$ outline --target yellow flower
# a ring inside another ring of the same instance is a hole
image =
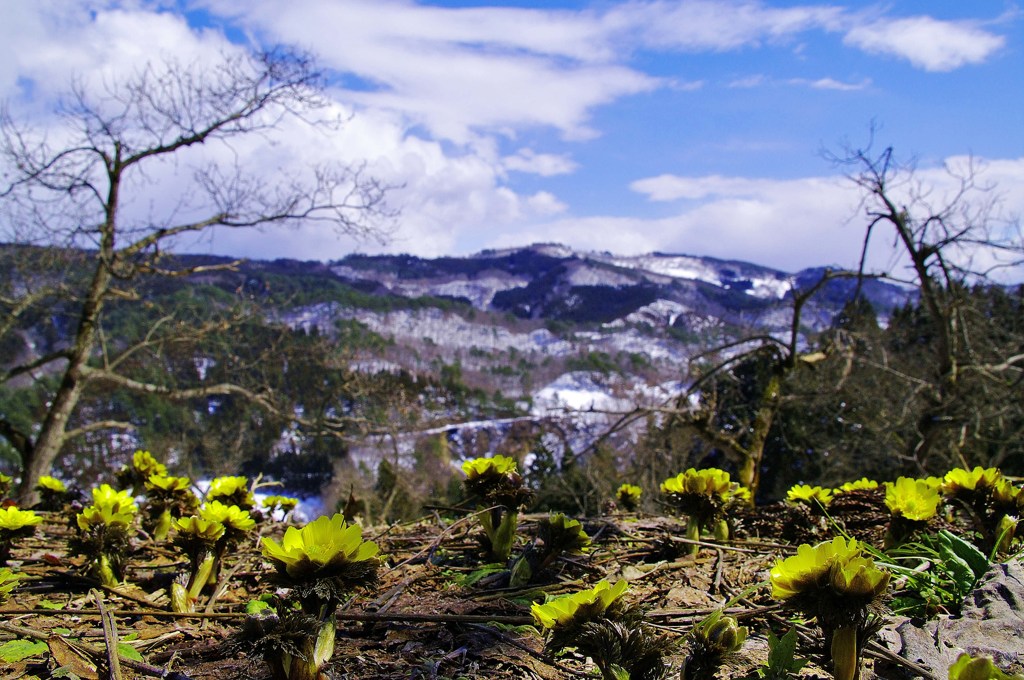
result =
[[[856,540],[837,537],[831,541],[812,546],[805,544],[799,546],[796,555],[777,561],[769,573],[774,597],[782,600],[828,587],[840,594],[861,597],[869,593],[873,596],[881,592],[888,583],[888,573],[874,566],[873,560],[863,557],[861,549]]]
[[[152,475],[167,475],[167,470],[166,466],[156,460],[149,451],[141,450],[137,450],[133,455],[133,467],[139,474],[142,479],[146,479]]]
[[[747,487],[737,484],[733,484],[734,488],[728,492],[726,496],[727,500],[740,502],[746,504],[750,504],[752,497],[751,490]]]
[[[1002,480],[1002,473],[996,468],[983,468],[977,466],[971,470],[960,468],[950,470],[943,479],[942,493],[953,495],[960,493],[979,491],[995,487],[998,482]]]
[[[14,506],[0,508],[0,539],[1,541],[5,532],[14,532],[38,525],[42,522],[43,518],[31,510],[21,510]]]
[[[822,506],[826,506],[832,501],[832,491],[819,486],[812,486],[804,484],[798,484],[791,487],[787,492],[787,496],[786,501],[791,504],[805,503],[813,506],[817,502]]]
[[[65,493],[67,490],[66,486],[63,482],[56,478],[48,475],[44,475],[40,477],[36,488],[40,490],[46,490],[57,493]]]
[[[895,483],[885,483],[886,492],[885,501],[886,505],[894,516],[900,516],[912,521],[925,521],[935,516],[941,499],[936,488],[924,480],[905,477],[899,477]]]
[[[229,505],[235,505],[247,509],[253,507],[254,499],[248,487],[248,480],[242,476],[223,476],[212,480],[206,494],[206,498],[211,501],[218,499]]]
[[[170,493],[189,491],[191,487],[191,480],[187,477],[183,477],[169,476],[165,474],[154,474],[149,476],[145,483],[146,489],[150,491],[157,490]]]
[[[517,464],[514,459],[501,455],[496,455],[489,458],[476,458],[465,461],[462,465],[462,469],[470,481],[481,477],[490,476],[498,476],[516,472],[517,470]]]
[[[251,516],[249,512],[234,505],[226,505],[216,500],[208,503],[199,510],[199,517],[210,522],[216,522],[222,524],[226,529],[241,532],[249,531],[255,527],[255,521]]]
[[[353,563],[368,561],[377,556],[380,548],[372,541],[363,541],[361,527],[356,524],[346,525],[344,515],[336,514],[331,517],[322,516],[300,528],[288,527],[280,544],[268,537],[262,538],[262,553],[280,572],[297,581],[310,581],[322,578],[328,578],[343,571]]]
[[[99,487],[93,488],[91,492],[93,497],[93,505],[99,508],[108,508],[111,514],[127,513],[133,516],[138,512],[138,508],[131,494],[125,490],[115,490],[108,484],[103,484]]]
[[[586,550],[591,545],[591,540],[588,534],[584,531],[581,523],[577,520],[568,518],[562,513],[551,513],[546,523],[542,522],[538,524],[537,533],[549,548],[556,545],[566,552],[576,553]]]
[[[690,468],[684,472],[661,483],[661,492],[668,494],[696,494],[708,496],[716,496],[723,498],[732,491],[733,485],[728,472],[715,468],[698,470]]]
[[[769,573],[773,597],[777,599],[785,599],[820,587],[826,583],[833,562],[840,547],[844,553],[849,549],[845,542],[841,537],[834,540],[843,541],[839,546],[830,541],[816,545],[803,544],[798,547],[796,555],[777,561]]]
[[[134,512],[116,506],[103,504],[105,505],[95,505],[84,508],[76,517],[77,526],[83,531],[87,531],[92,527],[97,527],[103,525],[110,527],[117,527],[126,529],[132,522],[135,516]]]
[[[864,557],[855,557],[848,560],[838,560],[833,564],[830,575],[830,586],[838,593],[870,600],[883,592],[888,584],[890,576],[888,572],[875,566],[873,559]]]
[[[638,500],[642,493],[641,487],[632,484],[624,483],[618,488],[616,496],[621,499],[624,496],[630,496],[634,501]]]
[[[545,604],[536,603],[532,605],[531,612],[538,627],[549,629],[564,626],[572,622],[580,623],[589,620],[606,611],[628,588],[628,583],[624,580],[620,580],[613,586],[603,580],[596,584],[594,588],[577,593],[558,597]]]
[[[994,485],[992,494],[994,502],[1001,506],[1006,506],[1010,508],[1020,508],[1024,509],[1024,488],[1018,487],[1005,478],[1000,480]]]
[[[174,521],[174,526],[178,533],[211,545],[213,544],[223,536],[225,529],[223,524],[196,516],[190,516],[188,517],[179,518]]]
[[[879,488],[879,482],[864,477],[859,480],[842,484],[835,492],[846,492],[860,490],[871,490]]]
[[[272,495],[264,498],[262,502],[262,507],[271,511],[279,508],[285,512],[292,510],[297,506],[299,501],[295,498],[277,495]]]

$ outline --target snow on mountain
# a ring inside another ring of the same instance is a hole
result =
[[[566,409],[582,411],[591,410],[612,410],[629,406],[610,392],[609,386],[598,383],[594,373],[577,371],[564,374],[534,393],[534,414],[540,416],[562,412]]]
[[[564,278],[565,282],[572,286],[605,286],[616,287],[633,285],[637,282],[635,277],[603,267],[595,267],[589,261],[573,262],[568,268],[568,273]]]
[[[670,300],[659,299],[638,309],[634,312],[614,322],[604,325],[609,328],[631,324],[646,324],[656,327],[672,327],[679,317],[692,311],[690,306]]]
[[[314,325],[322,331],[328,331],[337,319],[351,319],[363,323],[371,330],[385,337],[392,337],[396,342],[421,341],[426,340],[442,346],[458,348],[476,348],[495,351],[504,351],[512,348],[523,351],[538,350],[553,356],[567,355],[573,351],[573,344],[559,338],[546,329],[538,329],[527,332],[518,332],[486,322],[475,322],[453,313],[434,308],[382,312],[344,307],[331,302],[292,309],[281,317],[282,321],[290,326],[310,330]]]
[[[603,412],[624,412],[641,405],[653,405],[662,403],[683,391],[683,386],[677,380],[654,385],[648,385],[634,381],[627,381],[617,376],[609,376],[583,371],[573,371],[561,375],[534,393],[533,414],[539,417],[561,414],[567,410]]]
[[[341,265],[334,265],[331,269],[339,277],[351,280],[371,280],[380,284],[393,294],[412,298],[424,296],[466,298],[475,308],[484,309],[489,307],[498,292],[525,287],[530,282],[527,277],[514,275],[498,270],[493,270],[471,277],[464,275],[457,275],[441,278],[413,279],[404,279],[389,273],[360,270]]]
[[[785,273],[745,264],[721,262],[707,258],[679,255],[648,254],[639,256],[591,256],[619,267],[648,272],[675,279],[701,281],[724,288],[730,288],[738,285],[744,288],[747,295],[764,299],[781,299],[791,290],[794,278]]]

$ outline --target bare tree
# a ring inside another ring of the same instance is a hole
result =
[[[788,378],[800,369],[813,365],[826,358],[826,351],[805,351],[801,346],[803,311],[812,298],[830,281],[850,273],[826,270],[820,279],[807,288],[792,290],[792,311],[788,336],[783,340],[771,335],[745,337],[735,343],[713,349],[711,353],[729,356],[707,369],[697,372],[698,377],[678,399],[671,413],[676,419],[676,425],[722,453],[737,466],[738,481],[756,494],[760,484],[761,468],[769,435],[781,406],[791,397],[786,387]],[[724,407],[718,403],[718,392],[714,387],[716,381],[736,379],[730,372],[745,362],[759,375],[752,380],[753,393],[749,398],[749,415],[737,423],[724,417]],[[692,366],[707,354],[701,354],[690,361]]]
[[[1006,342],[990,342],[991,336],[1000,334],[992,325],[1006,321],[982,309],[983,289],[998,285],[991,276],[999,270],[1014,270],[1024,263],[1024,243],[1017,223],[998,214],[999,202],[994,187],[983,183],[979,167],[972,159],[959,168],[946,167],[951,189],[945,191],[921,180],[912,165],[898,162],[891,147],[874,152],[869,144],[863,149],[846,148],[842,154],[830,156],[836,164],[850,169],[849,177],[863,192],[862,206],[868,219],[861,258],[861,272],[867,272],[869,251],[877,237],[891,237],[898,258],[891,269],[874,274],[912,285],[918,293],[920,309],[933,340],[925,349],[924,368],[912,375],[890,368],[876,366],[904,379],[911,398],[921,405],[912,411],[916,420],[902,456],[918,470],[928,473],[952,464],[972,465],[966,452],[974,447],[979,463],[998,455],[980,450],[998,448],[1001,435],[992,431],[993,422],[1000,431],[1016,433],[1019,414],[1007,413],[1007,397],[1019,405],[1024,374],[1024,339],[1016,337]]]
[[[271,407],[272,396],[227,382],[183,387],[139,380],[118,370],[123,358],[137,351],[139,346],[115,349],[101,337],[104,306],[112,300],[137,298],[133,282],[152,276],[182,277],[231,265],[174,266],[165,254],[180,237],[204,234],[215,228],[240,229],[319,223],[350,236],[381,236],[386,230],[389,215],[384,202],[386,188],[363,174],[361,167],[315,165],[304,175],[292,172],[270,177],[264,168],[238,167],[238,148],[250,139],[268,135],[291,118],[314,124],[329,104],[322,96],[322,78],[307,55],[283,50],[260,54],[225,56],[215,64],[154,63],[117,82],[107,83],[98,94],[77,82],[57,112],[59,125],[40,135],[17,124],[6,109],[0,119],[0,152],[5,163],[0,193],[5,241],[61,248],[87,268],[85,280],[9,281],[3,289],[1,330],[11,331],[39,302],[59,300],[72,311],[71,341],[44,355],[24,357],[5,367],[0,383],[49,375],[57,378],[40,424],[28,431],[0,414],[0,433],[22,457],[21,500],[28,501],[40,476],[47,473],[64,444],[89,432],[129,427],[128,423],[103,421],[72,428],[72,418],[87,387],[108,386],[179,399],[231,393]],[[173,208],[156,218],[139,207],[138,195],[170,167],[177,178],[188,177]]]

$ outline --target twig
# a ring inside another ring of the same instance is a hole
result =
[[[474,514],[468,516],[460,519],[454,522],[443,530],[432,542],[405,560],[392,567],[389,571],[393,571],[410,563],[422,554],[427,553],[429,558],[440,545],[444,537],[449,534],[457,527],[462,524],[466,523],[478,513],[474,512]]]
[[[107,610],[103,602],[103,596],[99,590],[95,589],[91,593],[99,611],[100,615],[106,649],[107,666],[110,680],[123,680],[118,653],[118,642],[115,618]]]
[[[940,680],[930,670],[903,657],[882,646],[876,641],[869,641],[865,649],[865,655],[871,656],[877,659],[881,659],[904,667],[927,680]]]
[[[724,553],[720,547],[717,551],[718,557],[716,563],[716,570],[712,585],[712,593],[721,593],[724,562]]]

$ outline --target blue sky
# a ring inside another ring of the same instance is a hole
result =
[[[880,3],[783,2],[748,0],[647,0],[584,2],[416,2],[409,0],[190,0],[186,1],[0,0],[0,92],[15,114],[45,122],[45,108],[73,76],[106,75],[165,56],[191,57],[246,45],[297,44],[313,51],[334,76],[330,97],[351,122],[328,145],[331,159],[362,163],[384,181],[401,186],[389,199],[401,213],[395,238],[385,245],[336,239],[310,231],[219,235],[197,247],[231,255],[332,259],[355,250],[408,252],[430,256],[555,240],[582,249],[631,254],[659,250],[748,260],[792,271],[806,266],[855,263],[864,222],[857,212],[857,195],[820,153],[848,141],[861,145],[874,121],[879,142],[917,160],[918,174],[941,194],[949,185],[942,166],[973,155],[999,190],[1006,215],[1024,213],[1024,12],[1007,2],[912,1]],[[303,154],[308,137],[282,130],[283,147]]]

